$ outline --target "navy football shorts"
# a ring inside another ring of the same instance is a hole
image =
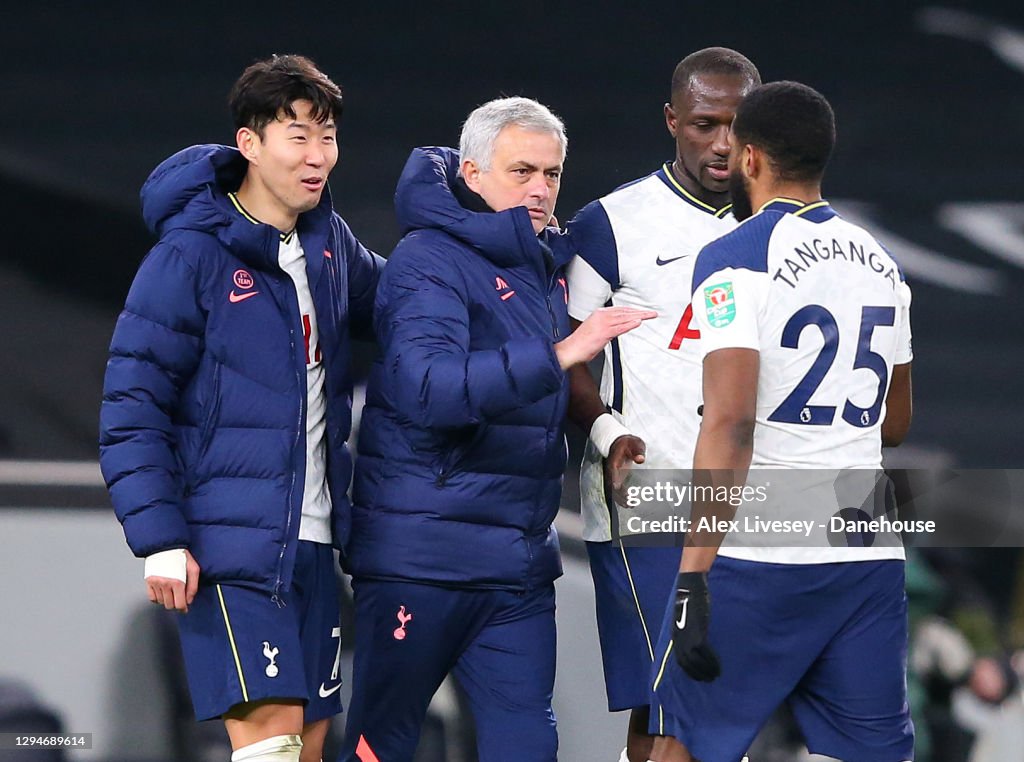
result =
[[[788,703],[810,752],[856,762],[899,762],[913,758],[913,730],[906,693],[907,616],[903,561],[893,560],[801,565],[768,564],[718,557],[708,577],[711,602],[710,642],[719,656],[722,672],[716,682],[695,682],[680,669],[670,649],[674,613],[670,604],[663,615],[654,688],[670,718],[671,731],[700,762],[739,762],[763,724],[783,701]]]
[[[187,614],[178,617],[180,636],[190,691],[197,720],[217,718],[237,704],[273,698],[304,700],[306,724],[341,712],[339,671],[341,644],[340,616],[332,546],[300,540],[291,590],[281,595],[284,606],[279,606],[265,590],[226,584],[202,585]]]
[[[613,712],[651,705],[653,698],[651,687],[651,671],[665,602],[673,590],[682,550],[676,547],[624,547],[619,541],[586,543],[595,592],[596,611],[609,711]]]

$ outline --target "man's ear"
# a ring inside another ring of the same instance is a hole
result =
[[[678,128],[678,118],[671,104],[672,103],[665,103],[663,108],[666,125],[669,132],[674,139],[676,137]]]
[[[762,151],[755,146],[750,144],[744,145],[740,163],[741,170],[747,179],[756,179],[763,172],[764,168],[763,163],[765,159]]]
[[[460,170],[460,174],[472,192],[479,193],[480,185],[480,175],[482,171],[474,160],[470,159],[462,160]]]
[[[240,152],[248,161],[253,162],[258,161],[260,142],[259,137],[250,127],[241,127],[236,133],[236,144]]]

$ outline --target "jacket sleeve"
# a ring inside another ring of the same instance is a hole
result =
[[[440,252],[437,257],[402,258],[402,243],[390,261],[378,294],[377,331],[384,357],[384,367],[397,410],[422,427],[457,427],[479,424],[535,402],[559,390],[564,377],[549,337],[531,337],[511,340],[494,349],[470,351],[470,317],[465,295],[465,285],[450,252]],[[417,263],[429,262],[430,268]]]
[[[344,221],[340,221],[340,235],[348,271],[350,332],[355,338],[371,341],[375,339],[373,331],[373,313],[376,291],[385,260],[362,245]]]
[[[117,517],[122,524],[129,545],[136,556],[143,557],[160,550],[189,546],[189,531],[180,507],[182,485],[172,418],[181,391],[196,369],[203,346],[205,315],[198,302],[196,274],[175,248],[161,242],[151,251],[139,269],[113,333],[104,382],[104,393],[100,416],[100,464]]]

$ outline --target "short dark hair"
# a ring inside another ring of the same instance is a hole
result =
[[[809,86],[791,81],[781,81],[760,86],[748,93],[737,110],[732,130],[740,143],[756,145],[766,153],[780,179],[800,182],[820,180],[834,148],[836,137],[834,112],[824,96]]]
[[[673,73],[671,83],[670,102],[676,103],[676,98],[688,87],[694,75],[709,74],[722,74],[740,76],[746,78],[755,86],[761,84],[761,78],[757,67],[746,57],[737,51],[723,47],[710,47],[691,53],[678,63]]]
[[[292,104],[297,100],[308,100],[313,104],[311,117],[320,124],[330,119],[340,120],[343,105],[342,90],[308,58],[300,55],[276,55],[251,64],[233,85],[228,100],[236,129],[247,127],[254,130],[262,139],[264,128],[282,112],[291,119],[296,117]]]

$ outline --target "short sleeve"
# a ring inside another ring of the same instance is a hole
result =
[[[744,348],[760,350],[758,323],[766,299],[768,284],[766,274],[745,269],[725,268],[710,273],[695,289],[692,299],[693,316],[699,327],[701,353],[702,357],[718,349],[731,348]]]
[[[575,256],[567,268],[567,274],[569,294],[568,311],[570,316],[578,320],[583,321],[592,313],[606,304],[612,294],[612,289],[608,282],[587,262],[579,256]]]
[[[595,200],[580,210],[567,226],[566,231],[576,254],[586,261],[609,285],[612,290],[617,289],[620,284],[620,279],[617,243],[611,221],[606,210],[600,200]]]

